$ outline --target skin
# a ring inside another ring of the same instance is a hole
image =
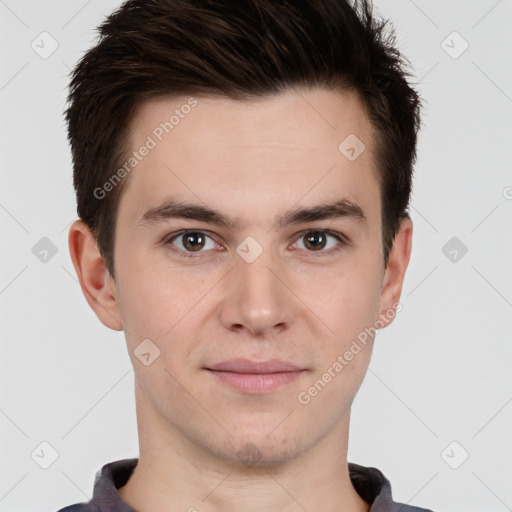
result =
[[[363,330],[382,320],[381,327],[392,323],[388,313],[399,300],[412,245],[412,221],[404,219],[394,242],[387,268],[383,266],[380,197],[371,142],[372,128],[356,95],[314,89],[288,91],[272,98],[248,102],[198,96],[198,104],[132,171],[120,201],[115,240],[115,280],[109,275],[89,229],[77,220],[69,231],[69,249],[85,298],[103,324],[114,330],[123,330],[134,369],[140,450],[139,463],[127,484],[118,493],[133,507],[144,512],[197,510],[203,512],[242,510],[248,512],[265,510],[296,511],[311,510],[362,512],[371,508],[352,487],[346,462],[351,405],[368,368],[374,341],[371,337],[359,353],[305,406],[296,397],[323,376]],[[293,381],[267,393],[251,394],[228,387],[204,368],[235,357],[263,361],[275,358],[292,362],[307,370]],[[235,230],[196,220],[171,219],[160,225],[137,226],[142,214],[172,197],[201,203],[240,220]],[[346,197],[364,209],[368,222],[366,229],[354,219],[340,218],[276,227],[274,218],[292,208],[312,206]],[[142,105],[131,123],[130,142],[134,150],[142,145],[149,134],[189,97],[150,101]],[[163,238],[184,229],[198,230],[209,236],[199,252],[192,251],[181,236],[173,240],[174,253]],[[356,134],[367,148],[355,161],[349,161],[337,148],[348,134]],[[348,238],[346,245],[331,236],[316,249],[301,232],[328,228]],[[146,367],[133,352],[148,337],[160,350],[160,356]],[[235,250],[250,235],[264,250],[256,260],[248,264]],[[180,256],[188,249],[193,258]]]

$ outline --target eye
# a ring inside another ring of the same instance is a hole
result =
[[[218,246],[213,239],[203,231],[185,230],[178,233],[169,235],[163,242],[174,253],[181,257],[187,257],[192,258],[197,256],[209,249],[214,249]],[[328,255],[341,249],[342,246],[348,243],[343,235],[329,230],[308,230],[299,234],[299,238],[291,247],[302,249],[310,253],[318,253],[318,256]]]
[[[193,253],[204,252],[202,249],[214,249],[216,245],[212,238],[201,231],[185,231],[172,235],[163,242],[170,247],[173,252],[180,253],[181,256],[190,257],[194,257]]]
[[[316,252],[322,254],[335,252],[340,249],[345,242],[343,235],[327,230],[310,230],[301,233],[297,241],[293,246],[295,248],[305,249],[309,252]],[[334,242],[329,243],[329,238],[334,239]],[[323,250],[327,248],[331,250]]]

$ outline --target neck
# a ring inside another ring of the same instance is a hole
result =
[[[273,463],[249,465],[218,457],[207,451],[167,424],[161,416],[145,401],[136,396],[140,452],[138,464],[126,485],[118,490],[121,498],[135,509],[147,512],[220,512],[236,510],[247,512],[259,512],[263,510],[286,512],[309,510],[356,512],[368,512],[370,505],[357,494],[351,483],[347,461],[347,452],[350,409],[339,425],[311,449],[292,459]]]

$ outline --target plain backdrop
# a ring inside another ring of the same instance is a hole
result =
[[[394,500],[442,511],[474,511],[501,512],[512,509],[512,328],[512,176],[511,155],[512,71],[512,0],[377,0],[377,11],[393,20],[401,50],[413,64],[417,86],[425,102],[411,206],[414,229],[413,252],[401,299],[403,308],[392,325],[378,334],[370,368],[353,406],[348,460],[380,469],[391,481]],[[108,461],[138,456],[132,370],[122,335],[103,326],[87,305],[76,278],[67,247],[68,226],[76,217],[71,161],[63,116],[70,70],[96,37],[95,27],[121,2],[112,0],[66,1],[0,0],[1,37],[0,98],[1,161],[0,221],[3,244],[0,271],[1,344],[0,375],[0,512],[50,511],[91,498],[95,472]]]

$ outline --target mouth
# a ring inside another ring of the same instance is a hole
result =
[[[218,379],[224,384],[239,391],[250,393],[261,393],[273,391],[295,380],[305,374],[308,370],[289,362],[275,359],[262,362],[253,361],[245,359],[237,359],[235,360],[225,361],[205,369]]]

